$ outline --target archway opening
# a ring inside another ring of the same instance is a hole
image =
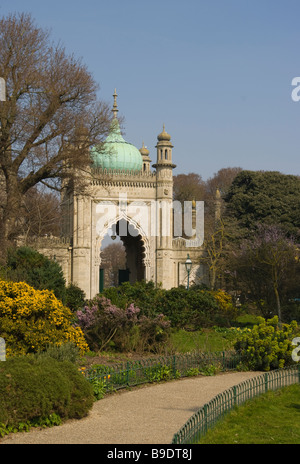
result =
[[[100,270],[100,290],[106,287],[117,286],[124,282],[128,281],[133,284],[134,282],[144,280],[146,276],[146,271],[144,262],[145,256],[145,247],[142,237],[137,229],[125,219],[122,219],[111,226],[103,240],[100,255],[101,259]]]

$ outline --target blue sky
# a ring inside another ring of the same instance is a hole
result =
[[[206,180],[223,167],[240,167],[253,170],[276,170],[289,174],[300,174],[300,102],[294,102],[291,97],[293,77],[300,76],[300,4],[299,0],[118,0],[52,0],[48,2],[37,0],[0,0],[0,17],[12,12],[30,12],[40,27],[51,29],[53,41],[61,41],[69,52],[81,58],[100,85],[99,98],[113,104],[113,89],[117,87],[119,111],[125,118],[125,139],[140,148],[143,141],[150,151],[150,157],[155,162],[157,135],[161,132],[164,123],[174,145],[173,160],[177,167],[173,174],[196,172]]]

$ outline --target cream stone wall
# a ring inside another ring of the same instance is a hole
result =
[[[101,265],[101,255],[100,251],[103,239],[111,227],[117,224],[122,228],[127,222],[139,236],[139,242],[130,237],[123,241],[128,251],[128,262],[131,267],[131,279],[136,278],[138,271],[135,266],[138,257],[141,262],[141,256],[137,256],[142,248],[143,279],[153,281],[167,289],[181,285],[186,285],[187,277],[184,265],[188,252],[194,264],[190,277],[190,283],[206,282],[205,269],[199,265],[199,258],[205,253],[202,246],[192,246],[190,241],[173,237],[173,169],[177,166],[173,165],[171,137],[164,130],[158,137],[156,163],[152,167],[154,171],[150,169],[149,151],[144,147],[140,150],[143,161],[143,170],[136,172],[114,172],[98,169],[90,169],[80,179],[80,187],[69,188],[66,181],[62,195],[62,211],[63,219],[62,234],[67,245],[55,248],[56,258],[62,266],[67,282],[73,282],[84,290],[87,298],[93,298],[99,291],[99,269]],[[43,245],[38,249],[50,257],[55,250]],[[85,188],[81,189],[84,182]]]

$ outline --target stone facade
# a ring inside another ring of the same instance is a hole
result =
[[[199,264],[201,256],[205,253],[197,235],[188,239],[174,236],[173,169],[177,166],[173,165],[173,147],[170,136],[164,129],[158,136],[156,148],[156,162],[152,167],[148,149],[143,146],[140,151],[143,162],[142,171],[107,170],[92,166],[85,176],[85,192],[76,191],[76,182],[73,189],[66,184],[62,196],[62,205],[63,223],[62,234],[64,242],[50,245],[41,244],[37,247],[45,254],[54,257],[62,265],[66,281],[75,283],[84,290],[87,298],[93,298],[99,291],[99,270],[101,266],[101,244],[107,232],[112,229],[120,236],[125,246],[130,281],[140,280],[153,281],[167,289],[181,285],[186,285],[187,275],[184,264],[188,253],[194,264],[190,276],[190,283],[206,282],[204,267]],[[193,205],[192,216],[192,225],[195,230],[196,212],[195,205]],[[116,113],[116,94],[114,110]]]

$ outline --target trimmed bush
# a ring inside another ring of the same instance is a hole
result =
[[[86,416],[93,404],[93,392],[89,383],[73,364],[65,361],[61,362],[51,358],[38,359],[32,356],[18,357],[9,359],[5,362],[0,363],[0,423],[1,427],[17,426],[21,423],[32,422],[39,418],[47,418],[54,414],[64,419],[79,418]]]
[[[82,352],[88,351],[88,346],[85,340],[82,330],[78,327],[72,327],[72,321],[73,315],[70,309],[66,307],[54,296],[53,292],[46,290],[36,290],[25,283],[21,283],[0,281],[0,336],[6,340],[6,353],[7,357],[37,352],[45,349],[49,344],[60,345],[70,341],[79,348]]]

